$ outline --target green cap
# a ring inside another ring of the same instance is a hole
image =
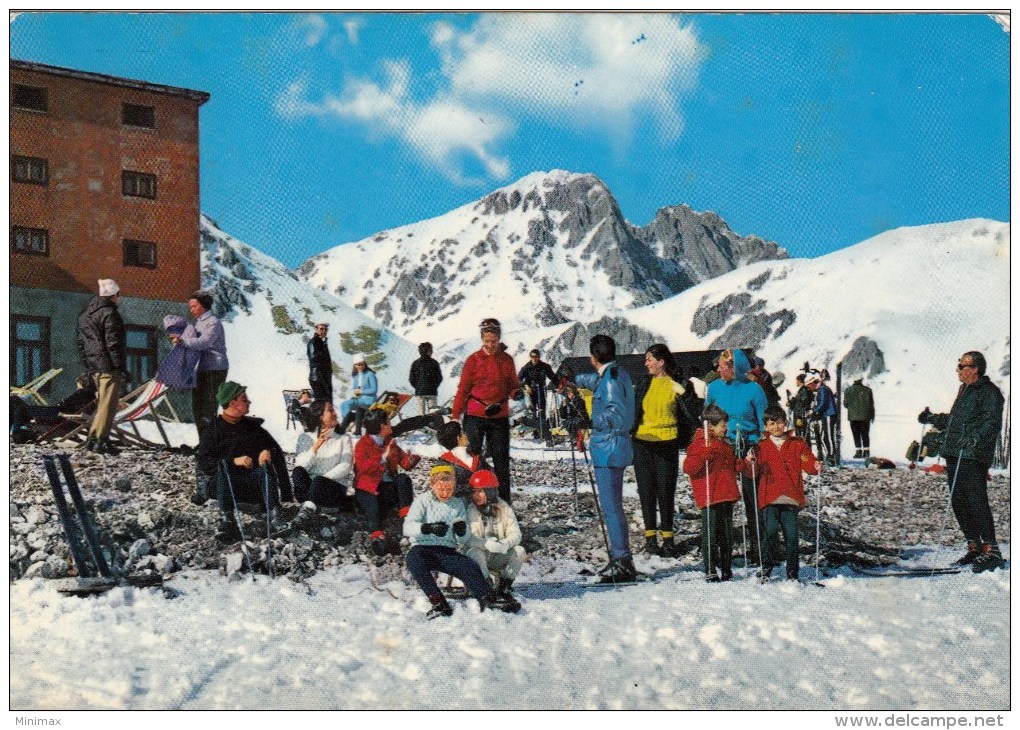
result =
[[[246,391],[246,387],[232,381],[226,381],[218,387],[216,394],[216,400],[221,407],[225,407],[238,396]]]

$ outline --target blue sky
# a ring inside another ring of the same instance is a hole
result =
[[[153,13],[22,13],[10,25],[10,54],[15,58],[208,91],[212,99],[200,110],[202,209],[232,234],[293,267],[320,251],[385,229],[440,215],[539,169],[594,173],[607,184],[630,222],[645,226],[660,207],[682,204],[719,213],[736,232],[773,239],[796,256],[815,256],[853,244],[892,228],[976,217],[1009,221],[1009,34],[989,16],[977,14],[621,14]]]

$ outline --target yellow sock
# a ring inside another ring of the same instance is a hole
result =
[[[674,532],[660,531],[660,536],[664,539],[672,539]]]
[[[656,532],[653,528],[653,530],[645,530],[645,537],[646,539],[651,538],[656,536]]]

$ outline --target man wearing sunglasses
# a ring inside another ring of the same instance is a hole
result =
[[[918,417],[919,422],[932,425],[943,432],[944,442],[942,453],[945,457],[953,510],[967,543],[967,551],[955,564],[970,565],[975,573],[1001,568],[1005,563],[996,540],[994,522],[987,495],[988,470],[992,462],[1001,425],[1004,399],[1000,391],[986,375],[986,361],[981,352],[969,351],[961,356],[957,365],[958,378],[961,384],[949,413],[934,414],[927,408]]]

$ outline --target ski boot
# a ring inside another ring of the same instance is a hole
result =
[[[672,536],[665,536],[662,538],[661,549],[661,555],[666,558],[676,558],[680,556],[679,546],[676,545]]]
[[[953,562],[953,565],[968,565],[975,562],[982,554],[977,542],[968,541],[966,553],[962,556]]]
[[[612,560],[599,572],[600,576],[599,583],[626,583],[635,581],[637,578],[637,572],[634,566],[632,559],[630,555]]]
[[[442,593],[431,595],[428,598],[432,605],[431,609],[426,614],[426,619],[432,620],[441,616],[446,617],[453,615],[453,609],[446,600]]]
[[[992,571],[1004,566],[1006,562],[997,546],[985,544],[982,549],[982,554],[975,559],[972,566],[973,573],[979,573],[987,571]]]
[[[663,552],[659,546],[654,532],[650,535],[645,535],[644,552],[650,555],[663,557]]]

